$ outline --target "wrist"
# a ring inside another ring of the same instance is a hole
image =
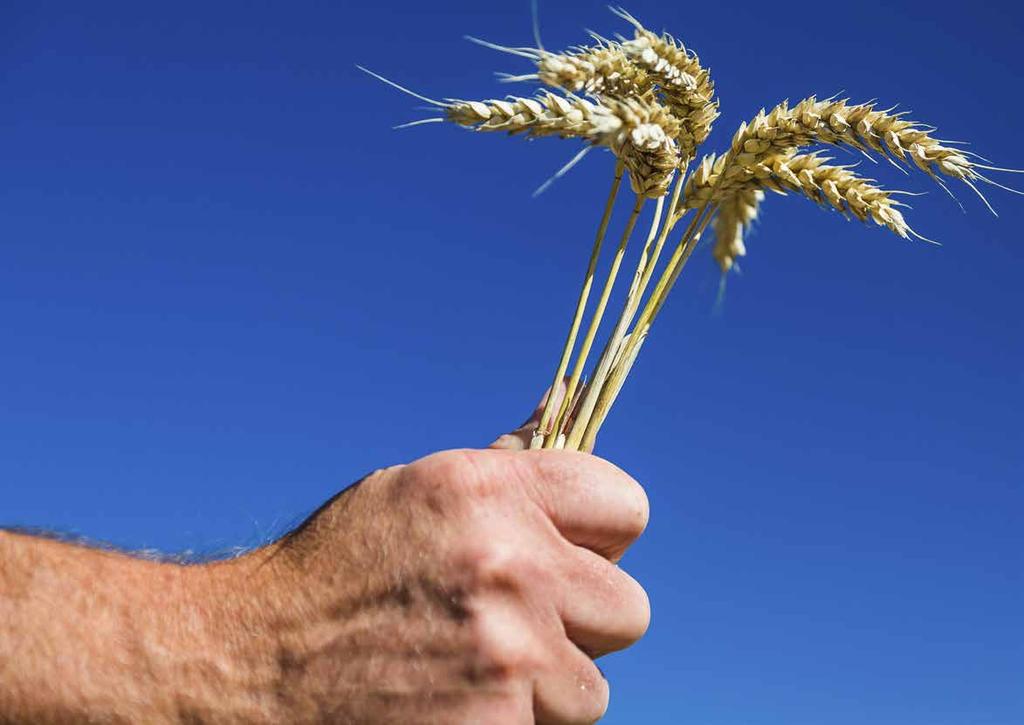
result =
[[[271,545],[234,559],[198,565],[178,566],[179,587],[169,602],[168,612],[171,616],[162,629],[168,647],[155,640],[147,650],[151,671],[163,671],[163,682],[172,683],[179,719],[200,722],[279,722],[279,692],[280,672],[277,629],[281,598],[272,570],[276,545]]]

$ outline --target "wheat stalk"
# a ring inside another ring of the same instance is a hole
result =
[[[616,325],[597,364],[594,377],[589,384],[589,388],[600,387],[609,373],[619,361],[629,335],[626,332],[634,317],[658,262],[662,250],[668,235],[678,219],[676,212],[684,185],[684,174],[680,174],[673,191],[664,224],[660,224],[663,210],[663,198],[659,200],[647,239],[639,259],[632,283]]]
[[[589,419],[593,406],[592,399],[594,390],[600,391],[612,369],[613,364],[623,350],[623,340],[632,315],[627,316],[624,311],[612,332],[593,374],[576,419]],[[658,236],[663,211],[664,197],[657,199],[656,208],[645,244],[641,252],[631,285],[627,295],[625,308],[626,312],[631,309],[632,302],[636,297],[648,265],[649,256],[655,240]]]
[[[592,451],[598,431],[622,385],[625,375],[631,368],[639,352],[639,347],[647,338],[651,326],[672,288],[700,240],[704,230],[715,213],[715,206],[704,205],[692,219],[664,270],[621,350],[617,352],[618,364],[611,372],[602,385],[589,388],[581,405],[581,409],[567,438],[566,447],[577,450]]]
[[[628,243],[645,201],[645,197],[638,193],[632,211],[622,234],[598,302],[583,340],[563,398],[561,406],[550,432],[556,437],[560,431],[567,417],[571,412],[571,406],[594,341],[617,278]],[[550,441],[545,441],[544,445],[551,448]],[[657,206],[661,208],[660,198]]]
[[[571,324],[550,389],[552,393],[548,395],[537,430],[531,440],[530,449],[540,448],[545,443],[545,437],[552,429],[552,421],[556,411],[554,391],[558,390],[564,378],[580,327],[591,289],[595,272],[601,249],[607,230],[624,171],[624,166],[621,161],[616,166],[613,182],[602,215]],[[568,390],[564,399],[568,405],[574,393]],[[557,435],[558,426],[553,428]]]

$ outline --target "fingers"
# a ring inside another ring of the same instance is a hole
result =
[[[569,639],[592,658],[624,649],[639,640],[647,630],[650,620],[650,605],[646,592],[636,580],[620,568],[588,550],[577,548],[567,556],[567,569],[562,578],[564,585],[555,604]]]
[[[490,449],[523,450],[529,449],[532,438],[540,422],[549,397],[553,391],[549,388],[529,418],[520,426],[512,432],[502,435],[489,445]],[[566,391],[566,385],[564,380],[554,391],[556,398],[553,402],[556,411],[560,405]]]
[[[598,668],[590,658],[567,640],[563,640],[554,655],[554,661],[549,671],[543,673],[535,680],[533,702],[536,721],[539,725],[594,723],[606,713],[609,700],[609,684]]]
[[[501,687],[514,685],[531,706],[538,722],[563,723],[592,722],[602,715],[608,702],[608,686],[591,658],[629,646],[645,632],[650,617],[646,593],[613,563],[642,532],[647,522],[648,500],[639,484],[616,466],[588,454],[555,450],[463,450],[438,453],[408,465],[398,479],[393,500],[432,517],[431,533],[450,569],[446,568],[463,597],[475,665],[471,670],[475,682]]]
[[[589,549],[613,561],[618,561],[629,546],[640,536],[648,523],[649,507],[646,495],[639,483],[613,464],[592,455],[561,450],[545,450],[517,454],[516,468],[521,483],[563,536],[572,543]]]

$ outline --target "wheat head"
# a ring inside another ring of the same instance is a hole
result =
[[[611,139],[610,148],[624,163],[629,173],[631,185],[634,192],[649,198],[665,196],[680,162],[680,152],[676,139],[679,132],[679,121],[663,106],[653,99],[628,98],[624,100],[609,98],[603,101],[622,122],[622,129]]]
[[[453,100],[446,103],[445,115],[449,121],[477,131],[504,132],[511,134],[523,134],[534,137],[555,136],[566,138],[582,138],[597,142],[617,132],[622,127],[622,121],[607,107],[576,96],[562,96],[551,93],[543,93],[533,98],[515,97],[477,101],[471,100]]]
[[[592,96],[635,97],[647,97],[654,91],[653,81],[645,70],[631,62],[618,44],[608,44],[598,47],[579,47],[563,54],[544,53],[537,62],[538,70],[536,77],[545,84],[573,93],[584,93]]]
[[[718,101],[714,99],[714,87],[709,70],[702,66],[698,56],[669,34],[657,34],[645,28],[635,17],[620,9],[615,9],[616,13],[634,26],[635,37],[620,44],[624,54],[653,78],[671,112],[680,119],[680,134],[678,138],[684,160],[693,159],[697,149],[707,138],[718,115]]]
[[[719,176],[727,170],[728,156],[705,158],[687,182],[685,203],[688,208],[698,208],[707,204],[718,204],[719,212],[715,220],[716,242],[713,255],[725,273],[731,268],[736,258],[744,255],[743,233],[757,217],[765,190],[783,194],[796,191],[822,206],[829,206],[845,215],[851,215],[863,222],[872,221],[902,237],[916,236],[897,207],[902,205],[892,198],[899,192],[881,189],[873,180],[857,175],[850,166],[831,165],[832,160],[817,153],[797,154],[791,150],[763,160],[749,169],[751,175],[743,184],[724,187],[718,184]]]
[[[605,98],[601,104],[575,96],[560,96],[549,92],[534,98],[511,97],[506,100],[450,101],[446,109],[446,119],[459,125],[479,131],[499,131],[536,137],[547,136],[584,139],[595,145],[607,147],[622,160],[629,172],[631,186],[636,193],[651,198],[664,196],[679,164],[679,151],[675,139],[680,124],[667,110],[652,98]]]
[[[877,110],[872,103],[850,105],[846,99],[818,100],[812,96],[791,107],[785,101],[766,113],[763,108],[750,123],[742,124],[733,139],[720,183],[726,187],[741,184],[750,176],[751,169],[764,160],[793,148],[800,148],[816,144],[845,145],[865,152],[872,151],[892,161],[910,164],[942,183],[940,175],[964,182],[977,192],[976,181],[985,180],[967,154],[932,136],[933,129],[886,110]]]

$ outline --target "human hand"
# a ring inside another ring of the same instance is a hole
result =
[[[649,508],[642,488],[618,467],[591,455],[565,451],[522,451],[531,431],[530,424],[494,443],[499,449],[445,451],[405,465],[378,471],[329,502],[298,530],[278,542],[249,583],[264,612],[279,669],[277,706],[288,721],[488,723],[592,723],[606,711],[609,686],[591,658],[629,646],[643,634],[649,622],[649,605],[642,587],[614,564],[645,527]]]
[[[647,524],[647,499],[638,484],[615,466],[588,454],[554,450],[522,450],[533,434],[530,423],[486,450],[447,451],[374,473],[327,503],[303,525],[277,542],[234,559],[201,564],[162,562],[0,530],[0,722],[299,723],[568,723],[596,721],[607,707],[608,686],[592,658],[628,646],[642,635],[650,619],[647,598],[640,586],[614,564]]]

